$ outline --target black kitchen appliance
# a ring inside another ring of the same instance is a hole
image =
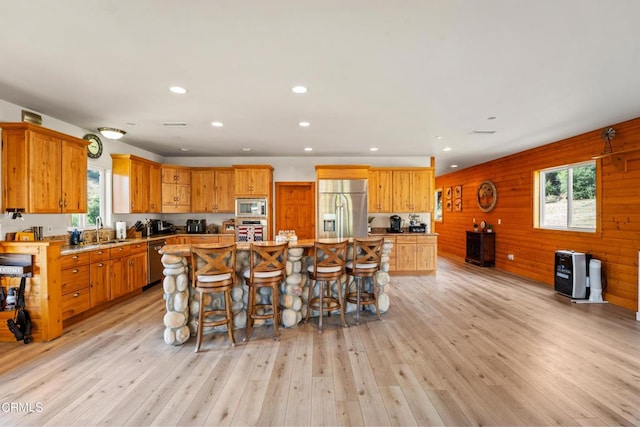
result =
[[[402,218],[398,215],[393,215],[391,216],[390,217],[390,228],[387,229],[387,232],[392,233],[401,233],[403,232],[402,227]]]
[[[186,232],[189,234],[201,234],[206,233],[207,225],[205,219],[188,219],[186,223]]]
[[[167,234],[171,233],[175,230],[172,224],[168,222],[157,219],[151,219],[151,228],[152,234]]]
[[[426,223],[418,223],[420,224],[409,225],[408,230],[411,233],[426,233]]]

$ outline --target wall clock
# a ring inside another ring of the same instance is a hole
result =
[[[93,134],[87,134],[82,138],[90,142],[87,147],[87,154],[89,158],[97,159],[101,156],[103,151],[103,147],[102,143],[100,139],[97,135]]]
[[[479,208],[483,212],[490,212],[495,206],[497,199],[497,190],[494,183],[490,179],[482,182],[479,186],[477,193],[477,200]]]

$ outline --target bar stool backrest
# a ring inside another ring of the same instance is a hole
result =
[[[324,243],[316,241],[314,244],[314,256],[313,273],[316,279],[331,278],[340,277],[345,274],[345,270],[347,247],[347,241],[346,240],[336,243]]]
[[[270,245],[264,244],[251,244],[250,249],[250,262],[249,275],[248,279],[253,283],[262,279],[268,279],[272,281],[277,277],[284,279],[287,258],[288,246],[288,242]]]
[[[354,261],[349,262],[349,266],[352,270],[354,275],[371,273],[379,270],[381,261],[382,250],[382,246],[384,242],[384,238],[374,240],[368,239],[356,239],[354,241],[353,255]]]
[[[192,282],[195,288],[197,283],[202,283],[219,282],[225,280],[229,280],[234,281],[235,277],[236,249],[236,243],[226,245],[210,244],[192,245]]]

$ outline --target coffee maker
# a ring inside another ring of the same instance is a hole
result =
[[[387,232],[392,233],[401,233],[403,232],[402,227],[402,218],[398,215],[393,215],[391,216],[390,217],[390,228],[387,229]]]

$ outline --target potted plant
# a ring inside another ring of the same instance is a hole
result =
[[[473,228],[474,232],[477,232],[478,231],[478,227],[479,227],[477,223],[473,223]]]
[[[486,229],[486,230],[488,233],[492,233],[493,226],[491,225],[493,224],[487,224]]]

